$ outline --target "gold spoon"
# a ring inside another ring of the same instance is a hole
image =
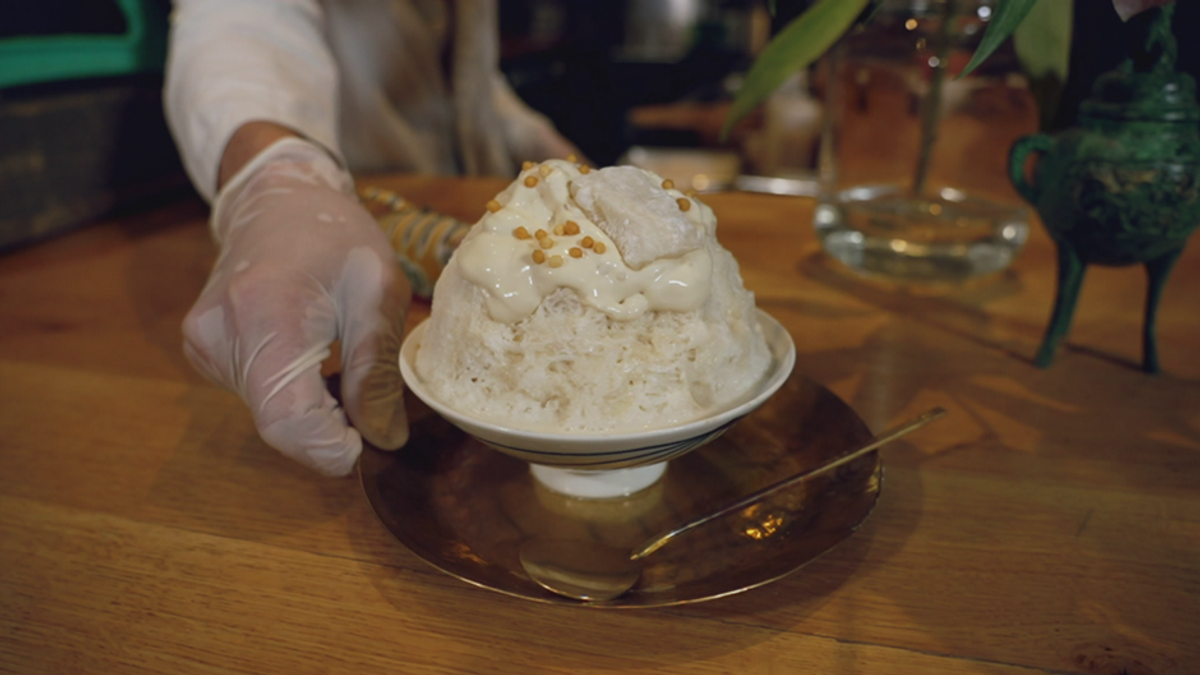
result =
[[[599,542],[562,539],[532,538],[523,543],[519,552],[521,565],[533,581],[549,591],[569,598],[586,601],[603,601],[617,598],[632,588],[640,578],[643,559],[682,534],[719,518],[746,508],[768,495],[838,468],[945,415],[946,411],[939,406],[908,421],[891,428],[873,441],[808,471],[788,477],[752,493],[732,503],[691,520],[669,531],[656,535],[631,551]]]

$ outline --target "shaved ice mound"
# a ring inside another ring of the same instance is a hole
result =
[[[560,432],[617,433],[663,428],[692,421],[735,404],[755,390],[770,367],[772,358],[755,316],[753,294],[745,289],[734,257],[717,242],[715,217],[707,206],[679,192],[652,173],[631,167],[615,167],[594,171],[564,160],[530,166],[488,205],[488,212],[469,232],[435,286],[431,319],[415,360],[416,373],[439,400],[474,417],[517,428]]]

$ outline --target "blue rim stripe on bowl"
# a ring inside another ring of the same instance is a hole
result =
[[[569,452],[559,452],[523,449],[487,440],[488,444],[503,450],[534,456],[561,457],[612,457],[611,461],[619,460],[623,455],[634,455],[653,454],[674,448],[679,445],[706,440],[724,432],[741,418],[737,417],[717,428],[698,436],[657,445],[618,451],[589,453],[585,455]]]
[[[520,456],[530,462],[537,463],[538,456],[559,456],[577,457],[581,460],[559,465],[565,467],[614,468],[634,462],[641,464],[665,461],[710,441],[723,434],[741,418],[739,417],[705,434],[671,443],[632,450],[619,453],[625,455],[636,452],[633,456],[587,461],[602,453],[586,455],[571,455],[567,453],[553,453],[525,450],[478,439],[493,448]]]

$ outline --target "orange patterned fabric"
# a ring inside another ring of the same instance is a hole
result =
[[[360,190],[359,197],[387,235],[396,254],[396,260],[408,277],[415,296],[426,299],[432,297],[433,287],[453,252],[466,234],[470,226],[460,220],[419,207],[391,191],[378,188],[369,187]]]

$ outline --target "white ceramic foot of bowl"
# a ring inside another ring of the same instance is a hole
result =
[[[661,478],[666,470],[667,461],[654,464],[628,468],[609,470],[582,470],[551,467],[535,464],[530,465],[534,477],[546,487],[556,492],[577,498],[598,499],[625,497],[651,486]]]

